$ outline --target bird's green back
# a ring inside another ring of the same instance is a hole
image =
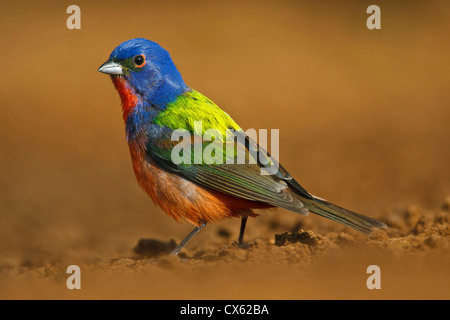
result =
[[[167,105],[167,108],[158,115],[154,120],[155,123],[161,126],[169,128],[173,130],[180,129],[185,129],[191,134],[200,134],[200,132],[195,132],[194,121],[200,121],[202,130],[201,135],[203,136],[208,129],[217,129],[225,138],[227,129],[241,130],[237,124],[227,113],[222,110],[212,101],[205,96],[195,90],[191,90],[180,96],[173,102]]]

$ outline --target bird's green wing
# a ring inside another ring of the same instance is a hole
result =
[[[187,163],[176,164],[172,161],[169,150],[154,148],[149,146],[147,149],[147,155],[159,166],[164,169],[173,173],[178,174],[201,186],[222,192],[230,195],[249,200],[262,202],[304,214],[308,212],[299,199],[288,187],[288,182],[271,175],[262,175],[260,166],[256,164],[201,164]]]

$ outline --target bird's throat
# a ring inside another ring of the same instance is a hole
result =
[[[136,106],[138,102],[138,97],[134,91],[127,82],[122,76],[112,76],[112,80],[115,87],[118,92],[121,99],[123,115],[123,119],[125,123],[129,115],[133,110]]]

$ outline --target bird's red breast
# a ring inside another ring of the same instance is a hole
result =
[[[136,106],[138,102],[138,98],[134,92],[127,83],[123,77],[112,77],[113,84],[118,92],[121,99],[123,115],[124,122],[128,117],[131,112]]]

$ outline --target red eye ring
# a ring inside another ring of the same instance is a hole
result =
[[[145,66],[146,62],[145,55],[138,55],[133,58],[133,61],[136,67],[141,68],[144,66]]]

